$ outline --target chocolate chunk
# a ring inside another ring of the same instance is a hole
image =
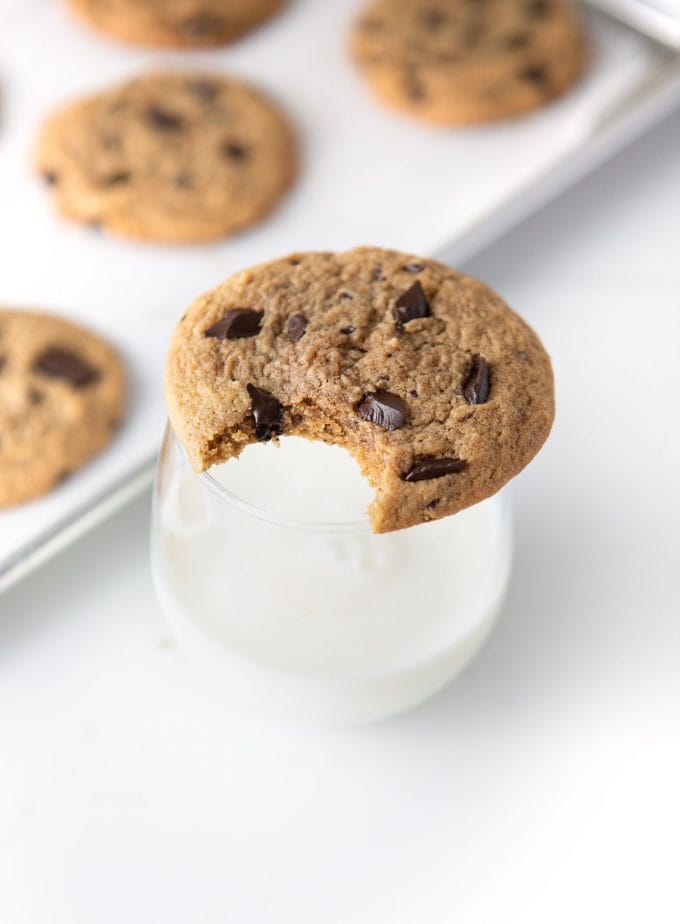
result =
[[[308,324],[306,317],[302,314],[295,314],[289,318],[286,331],[288,337],[291,342],[296,342],[300,340],[305,332]]]
[[[467,50],[475,48],[481,41],[485,33],[485,28],[481,22],[474,22],[464,30],[463,42]]]
[[[129,171],[118,171],[107,176],[104,180],[102,186],[110,187],[127,184],[131,180],[131,175]]]
[[[547,86],[549,78],[548,72],[545,66],[539,65],[531,65],[520,71],[519,76],[522,80],[533,83],[540,88],[545,89]]]
[[[348,325],[340,329],[340,332],[345,335],[350,335],[356,331],[356,327],[355,327],[351,325]]]
[[[386,280],[384,275],[382,266],[377,266],[373,268],[371,275],[371,279],[376,282]]]
[[[490,390],[489,369],[487,362],[483,356],[475,354],[472,358],[471,365],[467,377],[463,386],[463,392],[467,402],[472,405],[477,405],[486,403],[488,399]]]
[[[366,395],[357,406],[357,411],[362,418],[375,424],[385,430],[394,431],[402,427],[406,421],[406,407],[401,398],[397,395],[385,390],[379,390],[375,393]]]
[[[59,179],[58,175],[55,171],[47,170],[42,173],[42,177],[45,183],[49,186],[53,186],[57,184]]]
[[[530,37],[528,33],[521,32],[519,33],[514,33],[506,36],[503,43],[505,48],[509,50],[516,50],[524,48],[530,43]]]
[[[222,152],[224,156],[232,160],[241,161],[248,159],[249,155],[249,148],[246,146],[237,142],[229,141],[231,142],[225,142],[222,147]]]
[[[411,468],[403,477],[404,481],[411,483],[427,480],[432,480],[443,477],[449,474],[460,473],[466,466],[466,460],[447,458],[424,458],[415,462]]]
[[[527,7],[527,11],[532,18],[544,18],[550,11],[550,3],[546,0],[529,0]]]
[[[182,171],[176,175],[174,182],[176,187],[180,189],[191,189],[193,186],[193,175],[187,171]]]
[[[184,126],[184,121],[182,117],[158,105],[152,105],[146,111],[146,120],[152,127],[158,130],[168,132],[174,132],[181,131]]]
[[[219,86],[211,81],[203,79],[192,80],[187,82],[187,88],[192,94],[203,102],[208,103],[214,102],[219,92]]]
[[[422,263],[412,262],[403,267],[405,272],[416,274],[422,272],[425,267]]]
[[[250,309],[228,309],[220,321],[203,333],[205,337],[221,340],[230,340],[243,339],[257,336],[261,328],[264,312]]]
[[[421,78],[415,70],[409,69],[404,76],[404,85],[406,94],[413,102],[420,102],[426,99],[427,94]]]
[[[424,10],[420,17],[424,27],[429,31],[435,31],[443,26],[447,19],[446,14],[441,10],[434,8]]]
[[[283,405],[269,393],[251,384],[247,384],[247,390],[251,400],[251,410],[255,426],[256,438],[261,441],[267,441],[283,432]]]
[[[2,356],[0,356],[0,373],[1,373],[5,366],[6,362],[6,357]]]
[[[53,378],[64,379],[76,388],[84,387],[98,380],[100,376],[98,371],[91,366],[75,352],[57,347],[49,347],[36,358],[33,368],[34,372]]]
[[[430,316],[430,311],[428,302],[424,291],[420,282],[417,281],[405,292],[397,299],[393,311],[396,322],[397,328],[402,330],[405,324],[413,320]]]

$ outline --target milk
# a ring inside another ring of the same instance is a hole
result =
[[[154,512],[153,568],[159,600],[178,638],[207,671],[237,697],[288,715],[341,723],[378,719],[417,703],[448,682],[480,647],[497,614],[509,574],[511,545],[507,509],[498,496],[454,517],[385,535],[372,535],[364,512],[372,494],[353,459],[340,448],[288,436],[279,445],[249,446],[240,457],[212,470],[209,478],[194,475],[173,438],[167,437]]]

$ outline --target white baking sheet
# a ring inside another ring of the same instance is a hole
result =
[[[62,312],[103,332],[119,346],[130,368],[131,390],[127,422],[111,448],[49,496],[0,515],[0,589],[77,532],[103,499],[127,485],[130,492],[148,477],[149,462],[160,440],[164,418],[161,382],[165,349],[172,325],[192,298],[236,269],[296,249],[336,249],[372,242],[416,252],[434,253],[488,219],[550,169],[584,147],[599,125],[653,75],[665,59],[649,42],[593,13],[589,18],[594,48],[593,68],[587,80],[570,95],[540,113],[510,124],[463,130],[436,129],[380,108],[367,92],[344,54],[344,34],[358,0],[293,0],[290,11],[235,47],[207,52],[156,52],[123,46],[98,35],[74,20],[59,0],[0,0],[0,79],[3,103],[0,130],[0,304],[46,308]],[[300,134],[302,163],[299,184],[276,214],[257,229],[216,245],[174,248],[123,242],[61,221],[52,211],[48,194],[30,173],[31,150],[42,115],[67,98],[154,67],[214,68],[252,79],[280,101],[296,123]]]

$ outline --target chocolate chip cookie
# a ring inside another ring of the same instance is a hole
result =
[[[68,0],[73,9],[95,27],[125,41],[156,46],[197,47],[214,46],[231,42],[272,16],[282,8],[286,0]]]
[[[535,333],[486,285],[435,261],[375,248],[361,248],[348,252],[298,254],[241,272],[195,301],[177,327],[171,342],[166,372],[166,395],[172,425],[197,472],[237,455],[247,443],[293,434],[337,444],[352,453],[377,494],[369,510],[375,532],[391,531],[455,513],[495,493],[530,461],[548,436],[555,412],[551,363]]]
[[[161,242],[196,242],[219,238],[255,223],[274,207],[295,176],[295,147],[292,129],[274,106],[253,89],[240,82],[213,74],[191,73],[151,74],[66,106],[45,122],[37,149],[37,166],[53,193],[60,212],[67,217],[129,237]]]
[[[370,0],[353,28],[352,53],[362,72],[384,102],[437,123],[458,124],[487,122],[521,114],[541,106],[568,90],[582,76],[587,60],[587,40],[574,6],[566,0]]]
[[[124,394],[124,371],[115,350],[96,335],[56,316],[34,312],[0,309],[0,508],[15,505],[48,492],[108,444],[116,430],[123,410]]]

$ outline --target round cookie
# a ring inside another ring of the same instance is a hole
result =
[[[370,0],[353,28],[352,52],[357,64],[383,102],[433,122],[448,124],[479,123],[503,119],[533,110],[568,90],[582,76],[587,60],[587,41],[575,8],[566,0]]]
[[[168,73],[148,75],[66,106],[46,120],[37,146],[37,166],[52,189],[59,209],[65,216],[124,236],[160,242],[196,242],[219,238],[253,224],[274,207],[295,176],[295,145],[291,128],[271,103],[243,83],[217,75]]]
[[[92,25],[109,34],[125,41],[155,46],[186,47],[203,47],[219,45],[231,42],[277,13],[287,0],[103,0],[69,0],[71,7]]]
[[[107,445],[115,432],[123,410],[124,396],[124,370],[114,349],[97,336],[57,316],[27,311],[0,309],[0,508],[15,505],[46,493]]]
[[[166,398],[173,427],[197,472],[236,455],[250,442],[294,434],[343,446],[356,458],[376,493],[369,511],[375,532],[391,531],[455,513],[495,493],[530,461],[548,436],[555,412],[551,363],[535,333],[486,285],[434,261],[376,248],[361,248],[343,254],[315,253],[295,255],[241,272],[193,303],[173,334],[166,370]]]

